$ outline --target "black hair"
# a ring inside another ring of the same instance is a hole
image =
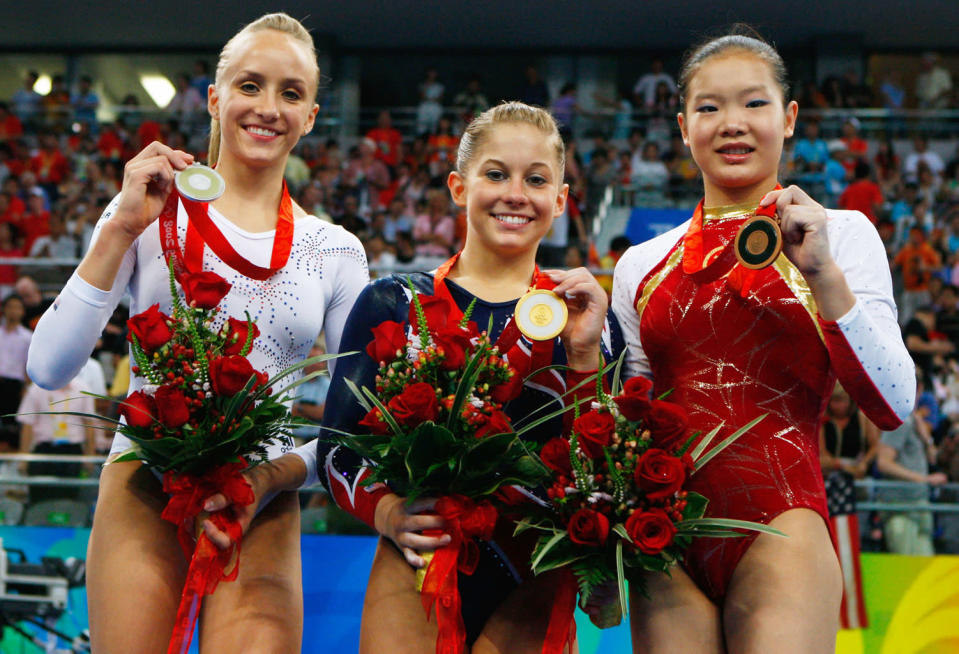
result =
[[[784,105],[788,102],[790,90],[786,69],[783,59],[771,44],[764,40],[756,30],[744,23],[737,23],[721,36],[709,38],[691,49],[684,55],[677,84],[681,111],[685,112],[685,104],[689,83],[702,64],[710,58],[731,51],[744,51],[755,55],[770,65],[774,79],[782,91]]]

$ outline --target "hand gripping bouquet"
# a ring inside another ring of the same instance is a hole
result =
[[[260,331],[247,313],[245,321],[231,316],[224,321],[217,319],[218,305],[232,285],[214,272],[183,273],[177,277],[171,263],[170,282],[173,316],[165,315],[156,304],[128,320],[134,374],[145,381],[141,389],[130,394],[120,405],[121,420],[115,429],[130,439],[135,446],[116,461],[140,460],[163,475],[163,490],[171,496],[161,516],[176,525],[181,546],[191,562],[168,652],[187,652],[202,596],[213,593],[219,581],[236,579],[242,529],[229,510],[212,513],[208,518],[233,539],[234,549],[220,551],[196,525],[206,498],[221,492],[237,505],[249,505],[255,500],[253,491],[240,472],[267,459],[266,445],[272,440],[291,443],[290,429],[309,422],[292,416],[288,409],[289,391],[319,373],[310,374],[274,393],[276,384],[309,364],[328,357],[314,357],[283,371],[271,379],[253,367],[247,357]],[[185,304],[177,292],[177,279],[184,290]]]
[[[358,435],[338,433],[336,439],[365,458],[371,471],[364,484],[382,483],[409,500],[424,496],[439,497],[434,510],[443,517],[451,542],[426,558],[429,562],[420,590],[428,620],[435,605],[438,629],[437,652],[459,653],[465,651],[465,634],[456,574],[473,574],[479,552],[474,538],[490,540],[498,514],[497,501],[510,485],[537,487],[549,478],[549,470],[525,447],[520,435],[559,414],[563,409],[538,417],[515,432],[502,406],[519,394],[524,380],[500,355],[498,347],[469,320],[472,304],[457,323],[458,309],[443,297],[417,294],[411,283],[409,326],[388,320],[373,328],[374,338],[366,351],[379,365],[375,390],[349,385],[368,412],[359,424],[369,432]]]
[[[721,426],[700,437],[699,432],[684,440],[688,421],[685,411],[678,404],[648,397],[652,382],[638,376],[627,381],[615,396],[606,393],[598,381],[597,395],[586,413],[577,411],[569,437],[558,437],[546,442],[538,455],[553,474],[546,484],[551,506],[546,509],[528,503],[529,515],[518,522],[516,533],[531,529],[541,531],[530,563],[535,574],[558,569],[566,578],[555,601],[543,653],[561,652],[564,644],[574,636],[570,629],[577,592],[584,607],[593,593],[614,583],[619,600],[605,605],[601,614],[606,627],[617,624],[627,612],[625,579],[645,593],[640,570],[668,572],[670,566],[680,562],[693,537],[741,537],[745,529],[783,535],[764,524],[704,516],[708,500],[700,494],[683,489],[686,480],[722,450],[764,418],[760,416],[706,452]],[[620,386],[618,369],[612,386]]]

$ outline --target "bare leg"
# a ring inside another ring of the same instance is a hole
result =
[[[428,622],[415,586],[415,573],[399,552],[381,537],[373,562],[363,607],[359,654],[434,654],[436,647],[437,630],[435,618]]]
[[[552,599],[556,595],[559,576],[546,574],[525,581],[509,595],[488,620],[472,649],[472,654],[540,654],[547,629],[552,608]],[[574,654],[579,650],[574,646],[573,652],[568,654]]]
[[[725,601],[723,619],[729,654],[834,654],[842,587],[839,565],[824,522],[820,515],[810,509],[795,509],[784,512],[769,524],[789,535],[788,539],[762,533],[748,549],[733,574]]]
[[[234,581],[220,584],[213,595],[204,598],[200,624],[200,652],[242,652],[252,654],[294,654],[301,650],[303,626],[303,605],[300,551],[299,512],[296,494],[288,491],[277,496],[255,517],[243,539],[238,578]]]
[[[696,585],[682,568],[674,566],[669,577],[662,573],[645,573],[645,578],[651,599],[647,599],[637,591],[630,591],[630,624],[634,654],[725,654],[719,609]]]
[[[159,517],[167,499],[159,482],[147,468],[136,462],[111,463],[104,468],[100,481],[99,499],[88,549],[87,586],[92,650],[98,654],[151,654],[166,651],[171,634],[187,567],[176,537],[175,527]]]

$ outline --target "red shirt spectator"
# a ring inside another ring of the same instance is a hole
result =
[[[5,193],[0,193],[0,223],[18,223],[21,221],[26,208],[24,203],[19,197]]]
[[[392,127],[390,112],[385,110],[380,112],[377,127],[367,132],[366,137],[374,141],[376,145],[375,157],[390,167],[395,167],[399,161],[399,148],[402,141],[402,136],[399,131]]]
[[[5,104],[0,103],[0,141],[8,141],[20,137],[23,132],[21,121],[17,117],[9,112]]]
[[[42,184],[58,184],[64,180],[69,170],[69,163],[57,144],[55,136],[49,134],[42,137],[42,148],[30,159],[29,168],[37,177],[38,182]]]
[[[49,224],[50,212],[44,209],[44,199],[41,193],[38,192],[31,195],[29,199],[29,212],[24,215],[17,225],[24,237],[23,250],[29,252],[35,240],[41,236],[48,235],[50,232]]]
[[[124,148],[124,144],[122,139],[114,127],[108,125],[104,127],[97,141],[97,150],[104,159],[109,160],[120,160],[122,156]]]
[[[938,254],[925,239],[925,234],[921,228],[913,227],[910,231],[910,238],[894,258],[893,265],[902,267],[903,283],[904,289],[908,291],[921,291],[928,290],[928,283],[931,276],[931,272],[942,265]]]
[[[855,179],[842,193],[838,202],[841,209],[861,211],[875,226],[878,222],[877,211],[883,202],[883,197],[879,186],[869,178],[870,168],[868,164],[860,160],[855,166]]]

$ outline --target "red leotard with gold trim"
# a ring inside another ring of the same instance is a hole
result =
[[[626,310],[624,289],[613,290],[616,314],[632,310],[622,328],[638,327],[639,343],[657,395],[672,389],[671,399],[688,409],[691,430],[706,432],[722,424],[714,444],[755,418],[766,413],[764,420],[693,475],[687,487],[709,498],[707,515],[768,523],[779,514],[792,508],[809,508],[828,518],[818,453],[818,425],[836,377],[835,367],[853,348],[836,325],[819,320],[812,295],[799,271],[782,255],[767,269],[757,271],[742,293],[728,275],[737,263],[730,244],[744,217],[709,222],[702,231],[702,246],[681,237],[655,266],[642,266],[643,275]],[[730,539],[698,538],[688,550],[684,566],[695,581],[713,601],[721,601],[737,564],[756,536]],[[617,277],[629,278],[630,258],[617,269]],[[899,419],[886,403],[886,423],[893,424]],[[859,365],[859,377],[867,376]]]

